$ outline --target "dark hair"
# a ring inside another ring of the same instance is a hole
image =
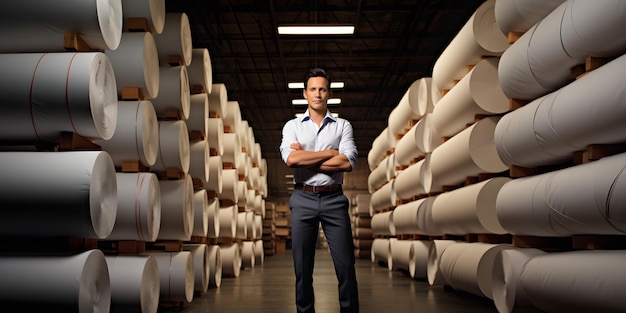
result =
[[[305,74],[304,79],[304,89],[308,88],[307,87],[308,82],[309,78],[314,77],[323,77],[327,79],[328,83],[328,87],[330,90],[331,79],[324,69],[320,68],[312,68]]]

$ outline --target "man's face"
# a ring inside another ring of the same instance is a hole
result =
[[[308,105],[310,109],[317,110],[325,110],[326,108],[328,99],[330,98],[332,94],[329,88],[327,79],[323,77],[311,77],[308,81],[307,86],[303,93],[304,98],[307,99]]]

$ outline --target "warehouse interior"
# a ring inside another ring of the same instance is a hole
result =
[[[361,312],[626,312],[621,292],[626,286],[626,192],[626,89],[622,79],[626,64],[626,3],[620,0],[590,2],[579,0],[316,0],[312,1],[192,0],[67,0],[43,4],[36,0],[0,3],[0,128],[0,291],[0,305],[17,311],[36,312],[52,309],[69,312],[291,312],[296,311],[289,200],[294,188],[293,170],[285,165],[279,151],[283,124],[307,110],[300,84],[309,68],[324,67],[334,82],[328,110],[351,123],[358,152],[356,168],[344,175],[343,191],[349,200]],[[339,312],[337,280],[324,232],[319,230],[314,281],[317,312]],[[282,34],[284,26],[340,26],[351,31],[346,34]]]

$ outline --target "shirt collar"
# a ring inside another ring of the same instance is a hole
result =
[[[311,118],[308,108],[300,118],[299,117],[300,122],[302,122],[311,119]],[[336,119],[328,109],[327,110],[324,119],[324,120],[328,120],[329,119],[333,121],[336,121]]]

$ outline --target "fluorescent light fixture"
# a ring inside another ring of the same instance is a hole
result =
[[[293,99],[292,101],[292,105],[307,105],[308,103],[306,99]],[[341,103],[341,98],[332,98],[327,101],[327,104],[332,105],[342,104]]]
[[[327,104],[333,104],[333,105],[337,104],[341,104],[341,98],[332,98],[327,101]]]
[[[304,87],[304,83],[300,82],[290,82],[292,83],[288,83],[288,88],[291,89],[303,89]],[[332,82],[330,87],[332,88],[330,89],[340,89],[344,88],[344,82]]]
[[[349,35],[354,34],[355,26],[351,25],[286,25],[282,26],[278,26],[277,30],[279,35]]]

